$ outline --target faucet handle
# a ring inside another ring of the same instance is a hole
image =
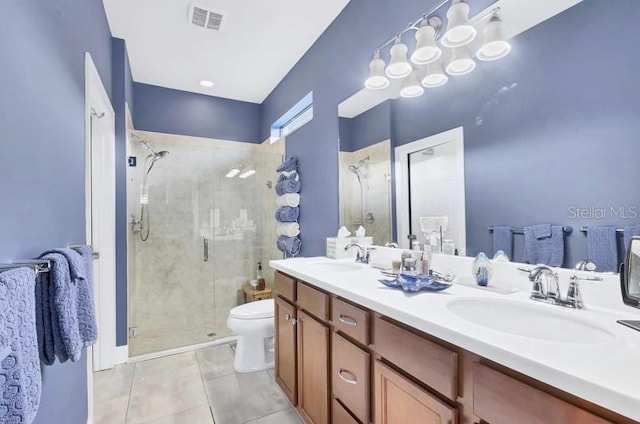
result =
[[[582,299],[578,281],[580,278],[573,274],[570,278],[570,282],[567,294],[566,301],[566,306],[577,309],[585,309],[584,303]]]

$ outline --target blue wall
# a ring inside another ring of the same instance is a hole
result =
[[[118,346],[126,345],[128,341],[127,316],[127,300],[128,296],[127,277],[127,244],[128,222],[126,203],[126,170],[127,166],[126,149],[127,136],[126,131],[126,106],[128,103],[130,114],[134,106],[133,95],[133,83],[125,40],[113,38],[112,43],[112,66],[113,88],[112,96],[115,115],[116,201],[116,342]]]
[[[36,257],[46,249],[85,242],[85,190],[84,186],[85,140],[84,110],[85,106],[84,71],[85,51],[90,51],[107,91],[111,93],[111,39],[102,2],[98,0],[61,0],[49,3],[37,0],[3,1],[0,22],[0,82],[0,127],[3,140],[0,145],[0,197],[2,201],[0,212],[0,262]],[[87,419],[86,363],[84,358],[77,362],[44,367],[41,405],[35,423],[56,423],[85,424]]]
[[[353,152],[378,142],[386,140],[391,138],[391,101],[386,101],[353,118],[339,118],[339,132],[340,151]]]
[[[361,89],[368,72],[368,65],[375,47],[436,3],[417,0],[352,0],[342,12],[267,98],[263,104],[261,130],[263,139],[268,138],[270,125],[309,91],[314,92],[314,120],[288,137],[286,143],[286,154],[299,156],[300,174],[302,182],[300,223],[301,227],[302,256],[325,255],[325,237],[335,234],[339,224],[338,193],[338,151],[339,128],[337,109],[339,103]],[[470,3],[472,14],[477,13],[493,1],[479,0]]]
[[[632,0],[610,2],[586,1],[515,38],[513,54],[500,62],[479,64],[476,72],[464,77],[453,78],[448,85],[429,91],[418,99],[402,99],[395,102],[394,145],[399,145],[462,125],[465,131],[466,211],[468,254],[474,255],[479,251],[492,252],[492,242],[487,227],[491,225],[510,225],[519,227],[536,223],[554,223],[579,227],[585,225],[627,225],[640,222],[640,215],[635,219],[574,219],[568,208],[640,206],[637,184],[640,179],[640,168],[636,158],[640,157],[638,109],[640,90],[635,70],[640,66],[640,56],[626,53],[637,36],[634,27],[640,19],[640,5]],[[587,255],[585,234],[577,231],[568,237],[565,265],[571,266]],[[521,260],[523,236],[515,236],[516,260]],[[515,83],[515,88],[495,96],[504,87],[511,87]],[[598,35],[593,37],[593,24],[599,27]],[[485,107],[493,98],[498,101]]]
[[[264,141],[268,136],[260,138],[261,106],[257,104],[225,99],[138,83],[134,83],[135,106],[133,110],[137,130],[142,130],[174,134],[257,143]]]

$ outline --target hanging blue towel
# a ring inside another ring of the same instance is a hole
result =
[[[89,246],[85,245],[73,249],[79,253],[84,263],[85,277],[78,281],[78,322],[83,343],[83,347],[87,347],[96,343],[98,334],[95,313],[93,290],[93,249]]]
[[[288,180],[299,180],[299,177],[297,172],[295,171],[291,171],[293,172],[284,172],[280,174],[278,178],[278,182],[280,182]]]
[[[507,254],[510,259],[512,259],[513,243],[512,230],[510,226],[493,226],[493,240],[494,254],[501,250]]]
[[[300,252],[301,246],[301,241],[298,237],[294,237],[280,236],[277,240],[277,246],[280,251],[284,252],[287,257],[293,257],[297,256]]]
[[[627,250],[632,237],[639,236],[640,236],[640,225],[635,225],[633,226],[625,226],[624,229],[624,246],[625,254]]]
[[[276,171],[278,172],[282,172],[297,171],[298,167],[298,162],[297,157],[293,156],[288,158],[285,162],[278,167]]]
[[[524,246],[523,261],[532,264],[543,264],[551,266],[562,266],[564,259],[564,230],[562,226],[540,225],[524,227]],[[550,234],[550,236],[545,237],[546,234]]]
[[[278,195],[283,195],[287,193],[297,193],[300,191],[301,185],[300,181],[296,180],[286,180],[276,183],[275,190]]]
[[[618,270],[617,254],[616,226],[593,226],[588,228],[587,233],[587,241],[588,259],[592,260],[596,264],[598,272],[614,272]]]
[[[42,350],[43,362],[49,365],[53,363],[55,355],[61,363],[70,359],[74,362],[80,360],[83,348],[95,342],[96,330],[95,317],[89,287],[90,282],[87,277],[85,259],[78,252],[69,248],[62,248],[44,252],[40,258],[51,260],[52,266],[51,271],[42,275],[41,281],[42,309],[42,335],[38,338],[43,341]]]
[[[4,358],[0,364],[0,423],[31,423],[35,417],[40,401],[42,383],[36,331],[35,314],[35,271],[25,268],[19,268],[0,273],[0,300],[5,306],[0,313],[8,331],[10,346],[10,353]]]
[[[296,222],[299,217],[299,207],[290,207],[286,206],[284,207],[280,207],[276,212],[275,218],[280,222],[284,223],[291,222]]]

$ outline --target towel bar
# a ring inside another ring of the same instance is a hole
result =
[[[587,232],[589,228],[590,227],[584,226],[580,228],[581,233],[582,232]],[[618,228],[616,228],[616,232],[619,233],[624,233],[624,229]]]
[[[511,229],[511,230],[513,234],[524,234],[524,228],[515,228],[515,227]],[[564,226],[563,229],[564,233],[565,233],[569,234],[573,232],[573,227],[569,226]],[[494,228],[493,226],[489,226],[488,228],[489,232],[493,232]]]
[[[7,271],[13,269],[24,267],[30,268],[34,270],[36,274],[45,273],[50,271],[51,265],[49,260],[35,259],[37,260],[18,260],[9,264],[0,264],[0,272]]]

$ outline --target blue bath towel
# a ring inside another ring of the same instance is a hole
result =
[[[278,195],[283,195],[287,193],[297,193],[300,191],[301,185],[300,181],[296,180],[286,180],[276,183],[275,190]]]
[[[564,261],[564,230],[562,226],[540,225],[524,227],[524,248],[523,261],[532,264],[543,264],[551,266],[561,266]],[[546,233],[551,235],[545,237]]]
[[[295,171],[291,171],[293,172],[285,172],[280,174],[278,178],[278,182],[280,182],[288,180],[299,180],[299,177],[297,172]]]
[[[10,344],[10,352],[0,363],[0,422],[5,423],[31,423],[36,415],[40,401],[42,383],[36,331],[35,314],[35,271],[25,268],[19,268],[0,273],[0,300],[5,306],[0,311],[0,315],[5,323]]]
[[[501,250],[507,254],[510,259],[512,258],[513,244],[512,230],[510,226],[493,226],[493,240],[494,254]]]
[[[298,167],[298,162],[297,157],[293,156],[288,158],[285,162],[278,167],[276,171],[278,172],[282,172],[297,171]]]
[[[629,246],[629,244],[633,236],[640,236],[640,225],[635,225],[633,226],[628,226],[624,227],[624,246],[625,254]]]
[[[299,207],[290,207],[286,206],[284,207],[280,207],[276,212],[275,216],[278,221],[283,223],[292,222],[296,222],[299,217]]]
[[[93,292],[93,249],[89,246],[85,245],[73,249],[80,254],[84,263],[85,273],[85,277],[78,282],[78,315],[80,331],[83,342],[83,348],[95,344],[98,335]]]
[[[294,237],[280,236],[277,241],[277,246],[280,251],[284,252],[287,257],[293,257],[297,256],[300,252],[301,246],[301,241],[298,237]]]
[[[61,363],[70,359],[75,362],[81,358],[83,348],[96,342],[97,336],[97,328],[90,285],[90,278],[87,274],[87,268],[86,259],[73,249],[64,248],[45,252],[40,257],[50,260],[52,265],[51,271],[42,275],[40,279],[41,289],[41,300],[42,328],[39,332],[39,338],[42,342],[41,351],[43,362],[51,366],[56,356]]]
[[[594,226],[587,229],[587,241],[588,259],[592,260],[597,265],[597,271],[604,272],[614,272],[618,270],[617,255],[616,226]]]

